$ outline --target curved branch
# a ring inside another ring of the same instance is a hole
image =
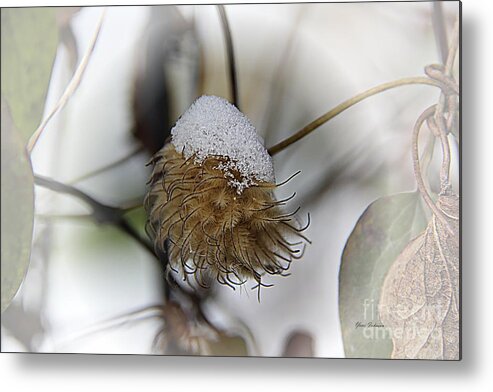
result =
[[[391,89],[407,85],[427,85],[443,89],[445,88],[440,82],[426,77],[409,77],[386,83],[377,86],[363,92],[341,103],[294,134],[286,139],[268,149],[269,155],[275,155],[302,138],[306,136],[319,127],[346,110],[365,99],[380,93]]]
[[[453,230],[451,229],[446,217],[440,209],[436,206],[427,189],[424,182],[421,171],[419,157],[419,151],[418,140],[420,131],[425,121],[433,117],[435,113],[437,105],[435,104],[426,109],[418,118],[415,124],[412,135],[412,156],[414,175],[417,183],[418,189],[426,204],[449,231],[453,234]]]
[[[114,225],[132,237],[155,257],[154,249],[151,244],[142,238],[139,234],[129,223],[124,216],[125,211],[119,208],[106,205],[96,200],[82,191],[70,185],[64,184],[50,178],[43,177],[38,175],[34,175],[34,181],[36,185],[46,188],[58,193],[68,194],[81,200],[89,206],[93,212],[91,215],[99,224],[110,224]]]
[[[451,160],[450,155],[450,144],[447,136],[448,132],[447,123],[444,116],[445,106],[448,100],[448,94],[444,91],[442,91],[434,115],[434,121],[437,127],[439,137],[441,142],[443,158],[440,172],[441,192],[446,191],[450,186],[449,176]],[[443,73],[445,77],[451,77],[453,67],[458,48],[459,40],[459,31],[460,23],[458,17],[454,26],[452,35],[449,46],[448,54]],[[450,113],[451,118],[455,117],[455,113]],[[450,123],[452,124],[452,119]]]
[[[74,184],[90,179],[115,168],[124,163],[130,159],[145,151],[143,146],[139,144],[139,146],[127,155],[113,162],[99,168],[93,171],[80,176],[71,180],[68,184]]]
[[[110,224],[120,229],[134,239],[152,255],[154,260],[160,263],[161,261],[155,252],[153,246],[147,241],[132,227],[124,216],[125,210],[119,208],[106,205],[96,200],[82,191],[72,186],[57,181],[50,178],[34,175],[34,180],[35,184],[58,193],[67,194],[84,201],[94,212],[86,217],[90,217],[100,224]],[[212,326],[213,325],[207,318],[202,309],[202,298],[197,294],[187,290],[177,283],[173,276],[168,276],[165,282],[165,297],[168,301],[170,297],[170,291],[174,291],[175,293],[179,293],[190,301],[196,307],[197,315]]]

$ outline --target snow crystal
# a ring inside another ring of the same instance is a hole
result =
[[[201,163],[206,157],[219,157],[228,158],[217,167],[225,173],[225,177],[229,179],[230,185],[235,187],[240,194],[244,188],[254,185],[258,181],[275,182],[272,159],[257,134],[255,128],[244,114],[226,100],[216,96],[200,96],[181,117],[171,131],[172,137],[172,143],[179,152],[183,151],[185,158],[189,158],[194,154],[196,163]],[[242,177],[240,181],[234,177],[232,171],[238,171]]]

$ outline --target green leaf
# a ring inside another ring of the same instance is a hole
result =
[[[392,350],[392,343],[388,331],[379,319],[378,310],[378,304],[384,279],[392,264],[407,244],[426,227],[426,217],[421,205],[420,197],[417,192],[396,194],[378,199],[369,206],[361,216],[347,241],[342,257],[339,278],[339,309],[343,341],[346,357],[359,358],[390,358]],[[374,323],[370,327],[367,323]]]
[[[18,290],[25,276],[29,264],[33,227],[34,201],[34,190],[32,169],[23,144],[18,134],[14,129],[7,105],[2,98],[1,135],[1,248],[1,312],[5,310]]]
[[[56,22],[56,8],[7,8],[1,10],[1,92],[4,98],[8,102],[16,128],[20,131],[23,142],[26,142],[40,123],[44,107],[49,81],[58,43],[58,30]]]
[[[147,236],[145,228],[147,217],[144,207],[140,206],[131,210],[125,214],[129,224],[144,238],[148,237]]]

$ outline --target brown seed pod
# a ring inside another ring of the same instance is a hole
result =
[[[297,211],[286,213],[280,208],[291,198],[276,201],[273,192],[278,184],[260,179],[260,175],[246,175],[245,166],[229,155],[220,154],[226,147],[218,147],[218,135],[214,134],[210,139],[214,141],[214,150],[218,155],[207,154],[200,156],[207,144],[203,137],[199,142],[192,141],[193,147],[202,146],[191,150],[189,156],[185,153],[190,144],[184,143],[180,152],[176,147],[180,140],[166,144],[151,160],[153,167],[146,202],[149,232],[157,249],[168,253],[169,267],[182,275],[186,281],[190,275],[200,286],[206,286],[210,278],[214,278],[220,283],[233,287],[245,283],[248,278],[253,278],[257,283],[256,287],[264,286],[261,279],[264,274],[285,275],[292,261],[301,257],[307,238],[301,233],[309,226],[300,227],[294,217]],[[205,97],[211,99],[217,99],[211,108],[210,102],[202,102],[210,112],[216,103],[227,104],[231,113],[246,119],[237,109],[225,101],[216,97]],[[188,111],[178,122],[174,130],[190,129]],[[192,116],[199,111],[202,97],[189,110]],[[192,128],[200,130],[205,119],[199,118],[199,127],[194,123]],[[211,125],[213,129],[219,129],[216,118]],[[252,143],[239,143],[244,148],[252,147]],[[302,241],[290,242],[295,237]]]

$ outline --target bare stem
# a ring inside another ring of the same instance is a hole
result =
[[[72,78],[66,88],[64,92],[54,107],[38,127],[29,140],[26,148],[28,153],[30,154],[34,148],[39,138],[50,121],[55,115],[57,113],[64,107],[79,85],[82,79],[98,39],[99,35],[106,12],[106,8],[104,8],[99,20],[95,31],[88,48]]]
[[[221,21],[223,31],[226,43],[226,47],[228,63],[229,74],[230,82],[232,93],[232,103],[239,109],[239,96],[236,64],[235,60],[234,49],[231,31],[226,12],[224,5],[217,5],[217,7]]]
[[[124,216],[126,210],[116,207],[106,205],[96,200],[82,191],[70,185],[64,184],[50,178],[34,175],[35,184],[59,193],[71,195],[83,201],[92,209],[92,213],[88,217],[101,224],[108,224],[113,225],[126,233],[135,240],[152,255],[154,260],[160,262],[159,258],[151,244],[139,235],[139,233],[132,227]],[[176,282],[174,278],[170,274],[167,278],[165,285],[165,293],[166,299],[169,299],[170,291],[174,291],[174,293],[179,293],[190,301],[195,308],[199,317],[213,327],[213,324],[208,320],[201,307],[202,299],[198,294],[186,290]]]
[[[412,136],[412,156],[414,173],[418,188],[419,191],[425,202],[437,218],[441,220],[445,227],[453,234],[453,232],[449,225],[447,220],[442,211],[436,206],[425,185],[421,171],[419,156],[419,149],[418,140],[420,131],[425,121],[433,117],[435,113],[437,105],[432,105],[421,114],[415,124]]]
[[[83,175],[76,178],[70,181],[69,184],[75,184],[83,181],[97,176],[110,170],[115,168],[137,155],[144,151],[143,146],[139,146],[129,154],[115,161]]]
[[[440,82],[426,77],[409,77],[386,83],[377,86],[363,92],[341,103],[294,134],[281,142],[271,147],[268,151],[270,155],[274,155],[280,152],[292,144],[306,136],[319,127],[346,110],[365,99],[380,93],[391,89],[407,85],[427,85],[437,87],[443,89],[444,87]]]
[[[440,174],[441,192],[443,192],[449,188],[450,184],[449,179],[450,165],[451,161],[450,154],[450,144],[447,136],[448,132],[447,123],[444,116],[445,106],[448,100],[448,95],[442,90],[434,116],[434,120],[442,146],[443,159]],[[459,34],[459,18],[457,18],[453,30],[449,46],[448,54],[444,70],[444,77],[450,77],[452,72],[453,67],[458,48]],[[449,114],[452,118],[455,117],[455,112],[450,112]]]
[[[34,180],[35,184],[59,193],[68,194],[81,200],[87,204],[92,210],[91,217],[97,222],[101,224],[110,224],[114,225],[126,233],[138,242],[155,257],[155,254],[152,245],[142,238],[127,221],[123,215],[126,211],[119,208],[106,205],[96,200],[82,191],[72,186],[61,183],[55,180],[37,175],[34,175]]]
[[[454,65],[456,55],[458,50],[459,41],[459,37],[460,21],[458,16],[455,22],[451,39],[449,44],[449,48],[447,60],[445,66],[445,75],[451,75],[452,70]]]

